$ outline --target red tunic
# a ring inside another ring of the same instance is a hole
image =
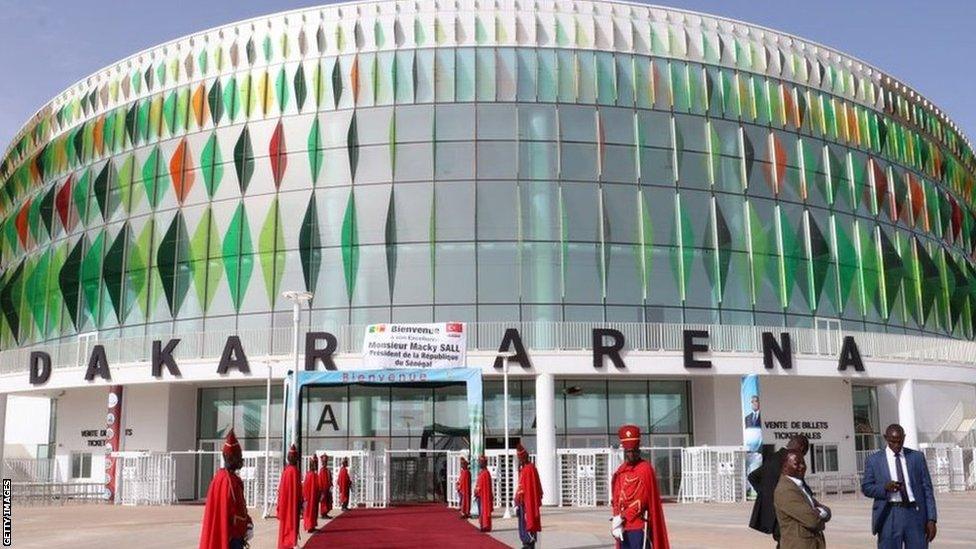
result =
[[[541,483],[536,466],[532,462],[528,462],[519,470],[518,488],[515,495],[515,503],[523,509],[526,530],[530,532],[541,532],[541,515],[542,493]]]
[[[293,465],[287,465],[282,472],[279,484],[276,514],[279,522],[278,549],[292,549],[297,545],[298,537],[298,518],[301,505],[301,489],[298,468]]]
[[[225,468],[221,468],[214,476],[208,488],[199,544],[199,549],[226,549],[229,545],[231,539],[243,539],[246,534],[248,526],[252,522],[247,512],[246,504],[244,500],[244,490],[243,483],[236,473],[232,472]]]
[[[320,495],[320,513],[323,517],[329,514],[332,509],[332,483],[331,472],[328,467],[323,466],[319,471],[318,476],[318,484]]]
[[[477,480],[475,488],[475,494],[479,499],[479,521],[481,528],[485,531],[491,531],[492,525],[493,497],[492,479],[487,468],[481,468]]]
[[[310,532],[317,527],[318,514],[317,514],[320,495],[318,488],[317,472],[307,470],[303,485],[303,496],[304,500],[303,513],[303,526],[306,531]]]
[[[337,486],[339,490],[340,502],[343,505],[347,505],[349,501],[350,490],[351,484],[351,480],[346,466],[342,466],[340,469],[337,480]]]
[[[471,492],[471,475],[470,470],[466,468],[462,468],[456,485],[456,488],[460,496],[460,510],[462,515],[466,516],[470,514]]]
[[[612,479],[612,498],[614,514],[622,516],[624,521],[623,529],[628,531],[645,529],[645,511],[649,516],[649,536],[655,549],[669,549],[669,544],[664,515],[656,480],[654,469],[648,461],[642,459],[634,465],[625,462],[619,466]]]

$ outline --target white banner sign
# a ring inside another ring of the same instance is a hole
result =
[[[454,322],[424,324],[376,324],[367,326],[363,344],[363,367],[368,368],[439,368],[462,367],[466,366],[466,327],[464,323]]]

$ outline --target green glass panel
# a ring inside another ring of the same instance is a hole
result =
[[[52,250],[50,266],[47,275],[47,291],[46,295],[47,305],[47,330],[45,335],[49,335],[53,333],[58,333],[58,329],[61,325],[63,305],[65,302],[60,290],[59,279],[60,273],[68,253],[68,248],[67,243],[63,241],[62,245],[58,246]]]
[[[323,157],[324,153],[321,147],[321,135],[318,117],[315,117],[310,129],[307,142],[308,148],[309,163],[311,175],[312,183],[317,183],[321,172]]]
[[[299,234],[299,250],[306,290],[311,291],[316,290],[321,264],[321,242],[316,199],[314,191],[310,197]]]
[[[297,108],[300,112],[303,108],[308,92],[303,65],[300,63],[296,70],[293,82]],[[284,109],[284,104],[282,101],[282,109]]]
[[[79,315],[80,277],[81,261],[83,256],[84,240],[83,238],[76,243],[67,256],[60,270],[59,275],[58,282],[70,320],[75,327],[79,326]]]
[[[137,114],[137,130],[136,134],[138,142],[144,142],[148,139],[149,131],[149,122],[150,100],[146,99],[139,103]],[[177,130],[179,132],[179,126]]]
[[[281,111],[284,112],[290,99],[290,89],[288,85],[286,72],[283,66],[278,72],[275,82],[275,88],[277,100]]]
[[[240,135],[234,149],[234,159],[235,169],[241,193],[245,193],[252,177],[254,169],[254,156],[248,128],[245,126]]]
[[[357,125],[357,116],[354,114],[351,121],[347,137],[347,147],[350,166],[350,176],[353,181],[355,181],[359,155],[359,149]]]
[[[686,300],[688,285],[692,271],[692,265],[695,255],[695,244],[694,223],[686,209],[681,204],[681,196],[677,195],[677,217],[672,240],[677,246],[672,252],[672,266],[680,297],[682,301]]]
[[[237,83],[236,78],[232,76],[229,79],[223,93],[223,103],[229,119],[232,122],[236,120],[239,111],[240,103],[238,97]]]
[[[357,219],[356,221],[355,192],[350,192],[343,220],[341,234],[341,244],[343,267],[346,283],[347,297],[351,301],[354,290],[358,268],[359,253]]]
[[[28,294],[32,298],[24,300],[28,306],[38,334],[45,336],[45,318],[46,320],[45,308],[47,301],[45,298],[50,290],[48,286],[51,261],[51,251],[49,248],[46,252],[38,256],[31,273]]]
[[[877,234],[881,237],[879,241],[882,265],[881,280],[883,284],[883,294],[885,302],[885,307],[889,318],[898,308],[898,301],[902,293],[902,284],[906,277],[905,266],[897,249],[885,232],[881,231]]]
[[[259,234],[258,249],[263,276],[269,304],[273,305],[277,296],[284,270],[285,250],[284,237],[281,224],[278,199],[276,197],[272,202],[271,207]]]
[[[118,195],[111,192],[117,178],[113,163],[110,159],[103,167],[95,178],[93,185],[93,192],[100,212],[102,216],[103,220],[109,220],[118,206]]]
[[[919,263],[915,255],[913,240],[900,234],[898,241],[899,254],[904,268],[904,286],[905,304],[908,315],[918,326],[923,326],[923,319],[921,307],[922,302],[921,293]]]
[[[72,197],[83,225],[87,225],[90,216],[89,211],[89,194],[91,183],[91,177],[90,170],[86,169],[76,182],[72,192]]]
[[[802,222],[802,218],[795,220],[798,224],[795,231],[790,220],[780,208],[778,210],[782,255],[782,272],[781,276],[783,292],[782,297],[783,306],[797,308],[795,303],[790,302],[794,285],[807,280],[804,273],[801,279],[801,271],[807,267],[803,259],[805,255]],[[812,310],[812,302],[808,289],[801,285],[800,289],[810,310]]]
[[[126,213],[130,213],[135,210],[142,195],[138,193],[134,193],[135,169],[135,154],[130,154],[125,157],[118,174],[118,186],[121,203]]]
[[[151,152],[147,158],[142,170],[143,182],[146,192],[147,198],[151,207],[155,209],[170,186],[168,170],[162,157],[158,145]]]
[[[101,324],[100,306],[101,272],[105,238],[105,234],[102,230],[92,243],[84,257],[81,267],[81,279],[83,292],[88,313],[99,328]]]
[[[881,255],[884,251],[880,249],[880,244],[877,239],[878,228],[863,223],[861,230],[862,242],[862,251],[864,275],[864,285],[866,293],[866,304],[870,303],[876,313],[886,320],[889,312],[885,299],[884,290],[884,278],[885,274],[882,269],[883,265]]]
[[[210,262],[209,258],[214,255],[214,251],[220,244],[220,238],[216,228],[211,209],[208,207],[201,218],[198,226],[190,242],[190,254],[192,262],[193,278],[199,303],[204,313],[208,311],[216,294],[216,290],[222,275],[221,263],[217,262]]]
[[[169,309],[173,317],[177,316],[188,292],[191,280],[191,270],[189,248],[189,238],[182,212],[178,211],[159,244],[157,255],[158,270]]]
[[[102,272],[107,294],[116,316],[117,321],[121,323],[125,320],[123,296],[123,288],[125,269],[125,258],[127,249],[129,245],[129,230],[127,224],[123,226],[106,252]]]
[[[204,146],[201,155],[201,169],[209,198],[213,198],[220,184],[223,174],[223,161],[216,133],[212,133]]]
[[[241,80],[239,86],[239,101],[240,105],[243,109],[245,118],[250,118],[252,112],[255,105],[255,100],[252,89],[253,85],[253,81],[250,74],[246,74],[241,77]]]
[[[221,84],[219,79],[215,80],[208,93],[207,99],[210,110],[211,118],[214,125],[218,125],[222,117],[224,110],[224,99]]]
[[[19,305],[21,301],[21,295],[20,287],[22,284],[22,279],[25,265],[22,261],[17,267],[7,274],[6,280],[0,290],[0,309],[3,313],[5,319],[14,339],[19,341],[20,337],[20,318]],[[77,276],[75,274],[75,287],[77,288]],[[77,299],[77,289],[75,289],[75,296]]]
[[[331,78],[332,85],[333,107],[337,109],[343,92],[343,85],[340,64],[337,59],[333,66]]]
[[[151,218],[146,224],[133,245],[129,246],[126,265],[126,279],[124,287],[125,304],[123,308],[123,313],[126,319],[133,309],[133,305],[138,304],[143,319],[148,315],[148,276],[147,269],[151,252],[154,233],[154,222]]]
[[[808,218],[809,222],[810,242],[810,283],[809,291],[813,300],[813,309],[819,309],[828,274],[831,270],[832,260],[829,243],[822,230],[815,220],[815,216],[811,215]],[[836,309],[836,297],[833,292],[828,292],[828,296]]]
[[[243,203],[238,205],[237,210],[232,218],[226,235],[223,244],[224,267],[227,274],[229,287],[235,310],[239,312],[253,268],[253,247],[251,242],[250,231],[245,209]]]

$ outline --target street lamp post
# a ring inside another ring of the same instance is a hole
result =
[[[271,410],[271,393],[272,365],[270,360],[265,362],[267,369],[265,419],[265,452],[264,483],[263,494],[264,502],[262,516],[263,519],[267,519],[270,514],[269,494],[270,484],[269,478],[270,470],[270,432]]]
[[[504,433],[504,453],[503,457],[505,466],[505,474],[508,477],[503,484],[503,496],[505,503],[505,511],[503,517],[505,519],[511,519],[511,500],[508,486],[511,479],[511,471],[509,453],[510,446],[509,437],[509,400],[508,377],[509,360],[516,354],[513,352],[500,352],[497,356],[503,358],[503,411]]]
[[[304,303],[310,302],[313,296],[312,292],[298,291],[286,291],[281,295],[293,303],[293,343],[292,352],[294,360],[294,371],[296,375],[299,370],[299,352],[300,332],[301,310]],[[271,390],[272,368],[269,360],[268,369],[266,395],[265,448],[265,465],[264,484],[265,506],[263,515],[266,519],[269,513],[268,496],[269,486],[270,444],[270,424]],[[291,442],[295,444],[297,437],[297,428],[292,426]],[[295,401],[298,395],[296,393]]]

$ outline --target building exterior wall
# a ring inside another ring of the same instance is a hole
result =
[[[466,1],[457,11],[433,3],[365,2],[280,15],[199,34],[140,54],[93,76],[44,108],[0,163],[2,230],[0,344],[9,349],[97,331],[101,339],[147,334],[258,330],[288,322],[282,289],[311,290],[313,327],[394,321],[669,321],[811,327],[815,317],[840,319],[845,329],[973,336],[971,297],[963,282],[972,278],[973,215],[962,190],[973,181],[973,152],[943,116],[877,70],[821,46],[736,22],[634,5],[578,0],[517,12],[513,3],[490,8]]]
[[[780,447],[785,445],[787,435],[796,432],[805,433],[814,445],[828,444],[837,446],[838,467],[837,472],[841,474],[852,474],[857,472],[855,463],[854,428],[851,397],[851,384],[849,380],[818,380],[771,376],[760,380],[763,429],[763,443]],[[787,422],[785,427],[771,427],[769,422]],[[800,422],[799,427],[793,422]],[[808,456],[808,465],[811,460]]]
[[[946,392],[971,409],[976,308],[976,222],[971,195],[976,165],[971,145],[946,116],[917,93],[875,68],[822,45],[736,21],[642,5],[582,0],[551,2],[397,2],[382,0],[313,8],[231,24],[147,50],[98,72],[52,100],[30,120],[0,162],[0,390],[67,390],[58,400],[58,455],[88,445],[79,432],[104,427],[105,385],[126,385],[126,450],[187,450],[203,440],[196,405],[200,386],[252,385],[264,376],[245,369],[217,372],[216,359],[227,337],[239,337],[254,360],[267,361],[276,383],[292,368],[289,289],[314,293],[302,325],[342,336],[335,367],[348,371],[362,366],[354,339],[368,323],[462,321],[473,327],[468,362],[494,381],[498,338],[510,325],[521,328],[532,360],[514,374],[522,392],[553,383],[556,445],[612,443],[609,419],[594,433],[559,432],[568,384],[639,384],[658,379],[690,382],[690,422],[678,434],[699,444],[740,445],[739,377],[760,372],[770,414],[827,420],[845,472],[853,469],[850,380],[877,386],[880,418],[916,420],[894,383],[909,380],[959,384]],[[762,326],[795,331],[797,347],[790,375],[765,366],[757,337]],[[589,329],[613,323],[631,337],[623,366],[594,366]],[[715,334],[708,371],[691,367],[675,341],[702,324]],[[149,345],[180,337],[180,376],[151,374]],[[839,336],[852,334],[872,344],[864,369],[838,369]],[[47,352],[56,366],[50,380],[36,383],[26,372],[31,350]],[[107,347],[112,374],[84,377],[97,343]],[[953,412],[940,406],[919,427],[928,428]],[[226,421],[207,431],[206,438],[222,437]],[[533,441],[523,416],[520,435]]]

